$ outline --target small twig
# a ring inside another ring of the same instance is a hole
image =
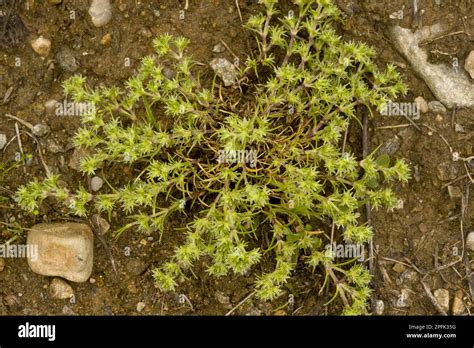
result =
[[[418,0],[413,0],[412,22],[412,26],[416,27],[414,28],[419,28],[422,26],[421,19],[421,13],[420,13]]]
[[[256,291],[254,291],[251,293],[241,301],[233,308],[228,312],[224,315],[227,316],[228,316],[232,314],[235,310],[252,297],[256,294]]]
[[[189,0],[186,0],[185,3],[184,10],[188,10],[189,6]]]
[[[431,290],[427,284],[423,281],[421,281],[421,283],[427,295],[434,307],[438,310],[439,314],[444,315],[442,316],[447,316],[447,314],[445,310],[441,307],[437,300],[432,293]]]
[[[91,228],[93,232],[97,237],[106,251],[106,253],[110,260],[116,277],[119,278],[119,276],[111,250],[109,246],[106,241],[101,228],[100,227],[98,220],[94,221],[91,219],[89,219],[89,225]],[[78,219],[78,222],[82,222],[82,221]]]
[[[384,126],[380,126],[376,128],[378,129],[388,129],[401,128],[405,128],[410,126],[412,124],[400,124],[398,125],[394,125]]]
[[[452,109],[451,120],[451,128],[454,129],[455,129],[456,112],[457,107],[455,104]]]
[[[469,177],[468,174],[466,174],[464,175],[459,177],[445,184],[441,187],[443,189],[465,178],[468,178]]]
[[[243,23],[243,20],[239,4],[239,0],[235,0],[236,6],[239,16],[241,23]]]
[[[458,215],[451,216],[442,220],[438,221],[437,223],[438,225],[441,224],[455,220],[458,218],[459,218],[460,214],[456,214]]]
[[[473,137],[474,137],[474,132],[471,132],[467,134],[459,137],[459,140],[468,140]]]
[[[426,274],[422,271],[406,257],[404,259],[410,266],[412,268],[420,274],[422,275]]]
[[[179,295],[183,297],[188,304],[192,312],[193,311],[194,313],[194,308],[191,302],[188,297],[184,294]]]
[[[334,273],[334,271],[329,267],[325,267],[326,271],[330,276],[336,286],[336,291],[338,291],[343,303],[345,306],[349,306],[349,302],[344,291],[344,289],[340,284],[339,280]],[[327,303],[325,305],[326,307],[332,300],[332,299]]]
[[[429,41],[420,43],[419,46],[421,47],[429,44],[440,39],[451,36],[460,34],[464,34],[469,35],[464,31],[456,31],[458,32],[454,32],[443,35],[440,36],[430,40]]]
[[[466,188],[465,192],[463,192],[461,199],[461,225],[463,221],[464,221],[467,210],[469,199],[469,185],[467,185]]]
[[[31,130],[33,127],[34,126],[30,123],[16,116],[9,114],[5,114],[5,116],[19,122],[27,127]]]
[[[470,173],[470,171],[468,167],[467,166],[467,161],[464,161],[464,167],[466,171],[467,174],[466,174],[469,178],[471,183],[474,183],[474,180]],[[474,160],[474,159],[472,159],[470,160]]]
[[[394,284],[393,283],[386,269],[383,265],[379,264],[379,268],[382,274],[384,281],[390,285]]]
[[[21,140],[18,123],[16,121],[15,124],[15,131],[17,136],[18,144],[20,152],[22,158],[23,164],[25,164],[24,157],[24,153]],[[26,169],[24,165],[23,168],[23,172],[26,173]]]
[[[240,59],[229,47],[226,43],[224,43],[226,42],[221,39],[220,41],[226,48],[234,57],[234,58],[239,59]]]
[[[410,262],[411,263],[406,263],[398,260],[385,257],[380,256],[381,259],[384,260],[401,264],[408,267],[415,269],[418,273],[423,274],[424,274],[423,272],[418,269],[419,268],[415,266]]]
[[[421,132],[421,128],[408,116],[404,113],[402,113],[403,117],[408,120],[411,124],[412,125],[419,131]]]
[[[43,157],[42,155],[42,151],[40,143],[33,134],[30,133],[26,131],[24,132],[31,137],[35,142],[37,144],[37,148],[40,160],[43,166],[48,177],[51,176],[51,172],[49,168],[45,162]]]
[[[456,260],[444,265],[441,265],[437,267],[432,270],[428,271],[425,276],[425,277],[431,274],[436,273],[440,271],[451,267],[457,264],[463,260],[460,258],[457,260]]]

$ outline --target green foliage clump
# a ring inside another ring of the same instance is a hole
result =
[[[394,207],[396,199],[389,185],[394,180],[406,182],[409,178],[409,168],[401,159],[390,165],[390,158],[369,156],[361,161],[341,146],[350,121],[358,121],[356,108],[379,108],[407,90],[398,73],[391,64],[381,72],[373,61],[376,52],[364,43],[344,42],[332,27],[342,16],[331,0],[294,0],[295,10],[279,17],[278,0],[259,0],[266,11],[250,18],[246,27],[255,33],[257,50],[239,69],[238,88],[225,90],[214,81],[209,87],[200,78],[196,62],[186,52],[189,40],[164,34],[153,41],[154,55],[143,58],[137,75],[127,81],[125,88],[111,87],[89,88],[82,76],[75,76],[65,82],[65,93],[77,102],[94,103],[95,109],[82,116],[83,127],[75,135],[75,146],[89,149],[92,153],[81,161],[81,172],[91,176],[104,166],[118,163],[131,167],[137,175],[122,187],[110,187],[107,193],[93,194],[82,188],[74,192],[59,186],[55,175],[41,182],[35,181],[19,189],[17,200],[24,209],[34,211],[44,198],[52,196],[68,206],[73,214],[84,217],[91,209],[109,215],[116,208],[131,219],[119,232],[132,227],[144,233],[165,232],[167,219],[181,215],[188,219],[184,243],[176,248],[173,256],[152,273],[160,289],[172,291],[189,275],[198,260],[206,261],[208,273],[214,276],[257,273],[256,290],[260,298],[270,300],[280,296],[297,265],[307,264],[308,269],[325,273],[324,287],[331,282],[343,301],[345,314],[365,314],[370,291],[370,273],[355,261],[338,264],[334,254],[323,245],[333,241],[362,244],[372,240],[371,227],[360,223],[360,208],[368,202],[374,207]],[[274,269],[266,273],[258,268],[263,259],[274,262]],[[166,69],[174,71],[172,75],[164,73]]]

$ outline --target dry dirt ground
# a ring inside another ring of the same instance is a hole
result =
[[[184,11],[184,1],[115,0],[112,23],[102,28],[94,28],[87,13],[88,0],[64,0],[58,6],[46,1],[19,1],[18,14],[25,24],[23,44],[0,53],[0,131],[10,139],[16,136],[14,122],[4,116],[7,112],[34,124],[41,122],[52,127],[43,157],[49,168],[71,185],[89,180],[67,166],[72,155],[71,138],[79,125],[78,119],[45,115],[44,104],[49,99],[63,100],[61,83],[72,74],[67,63],[77,63],[76,73],[86,76],[90,84],[119,84],[133,74],[140,58],[151,51],[151,38],[166,32],[191,39],[191,53],[199,62],[208,63],[214,56],[245,59],[250,49],[250,35],[243,28],[235,2],[227,0],[190,0],[188,9]],[[467,313],[472,307],[467,271],[471,269],[468,253],[463,251],[463,236],[473,229],[474,205],[465,166],[452,160],[451,149],[465,156],[474,155],[474,118],[472,110],[462,109],[455,112],[422,114],[420,131],[409,125],[403,117],[384,117],[376,113],[369,123],[370,149],[389,143],[396,150],[392,156],[407,158],[414,171],[414,177],[408,185],[396,187],[403,204],[391,213],[381,210],[372,213],[372,223],[376,231],[374,244],[375,256],[374,298],[384,301],[384,314],[434,315],[438,313],[428,297],[421,281],[432,291],[442,288],[449,290],[452,302],[455,293],[462,297]],[[47,289],[51,279],[32,273],[24,259],[7,259],[4,270],[0,272],[0,315],[27,314],[95,314],[100,315],[137,314],[137,302],[146,303],[140,314],[188,315],[225,314],[252,291],[253,277],[233,276],[217,280],[209,278],[202,269],[197,269],[198,279],[192,278],[180,288],[180,294],[162,294],[154,286],[150,270],[170,254],[179,237],[169,236],[160,244],[154,239],[129,231],[116,240],[108,234],[104,244],[96,239],[93,281],[74,285],[75,297],[72,301],[49,299]],[[403,100],[411,103],[419,95],[428,101],[436,100],[422,79],[416,76],[407,62],[397,54],[384,34],[388,25],[412,26],[412,0],[358,1],[337,0],[347,19],[338,29],[343,38],[365,41],[374,46],[379,54],[378,64],[394,63],[399,67],[411,91]],[[474,47],[474,6],[470,0],[446,1],[427,0],[423,2],[423,26],[446,21],[452,26],[452,32],[463,31],[427,44],[431,62],[450,62],[456,57],[461,67],[467,55]],[[328,299],[318,295],[317,286],[321,278],[302,270],[297,271],[284,296],[269,304],[251,299],[237,309],[234,314],[267,315],[318,315],[331,314],[322,304]],[[25,232],[15,230],[15,225],[26,229],[39,222],[59,220],[63,215],[47,204],[37,217],[26,216],[10,201],[0,202],[0,240],[18,237],[17,242],[25,240]],[[45,175],[36,147],[28,136],[23,135],[23,152],[34,154],[31,164],[11,170],[4,180],[1,194],[9,195],[20,185]],[[31,48],[29,40],[41,35],[52,40],[51,58],[41,59]],[[451,198],[447,189],[448,181],[440,181],[439,172],[443,168],[451,172],[454,187],[459,188],[460,195]],[[256,1],[238,0],[243,21],[259,9]],[[0,155],[0,161],[12,163],[19,148],[15,140]],[[355,151],[360,151],[360,129],[355,125],[349,139]],[[231,49],[219,54],[212,53],[213,47],[222,41]],[[120,169],[110,177],[131,175],[126,168]],[[123,220],[117,215],[112,222],[112,229],[120,227]],[[116,266],[116,273],[104,245],[109,247]],[[390,19],[390,14],[403,11],[403,18]],[[464,132],[456,132],[452,124],[462,125]],[[105,45],[100,41],[110,33],[110,42]],[[294,295],[295,303],[288,304],[289,294]],[[289,1],[284,0],[283,7],[288,9]],[[213,76],[209,68],[205,79]],[[129,58],[130,66],[123,64]]]

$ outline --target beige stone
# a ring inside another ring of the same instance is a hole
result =
[[[29,231],[27,243],[37,248],[37,257],[28,257],[28,263],[32,271],[41,275],[61,277],[74,282],[85,282],[91,275],[93,264],[93,236],[92,232],[88,226],[84,224],[74,223],[46,223],[36,225]]]
[[[34,51],[38,54],[42,56],[46,56],[49,54],[51,47],[51,41],[47,39],[42,36],[40,36],[35,40],[31,41],[31,45]]]
[[[452,313],[454,315],[461,315],[465,314],[465,311],[466,309],[462,300],[463,294],[462,290],[458,290],[455,295],[454,300],[453,298]]]
[[[466,240],[466,246],[468,250],[473,251],[474,251],[474,231],[468,234]]]
[[[450,296],[449,291],[445,289],[438,289],[434,291],[433,294],[441,308],[442,308],[446,311],[444,312],[448,312],[449,308]]]
[[[421,113],[427,113],[429,110],[428,104],[424,98],[420,96],[415,99],[415,103],[416,103]]]
[[[466,71],[470,74],[471,78],[474,79],[474,50],[472,50],[466,59],[464,67]]]
[[[396,263],[393,267],[392,269],[397,273],[401,273],[405,270],[405,266],[404,265],[400,263]]]

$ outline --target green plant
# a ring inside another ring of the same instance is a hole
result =
[[[408,181],[409,169],[401,159],[391,165],[388,156],[375,158],[373,154],[360,161],[351,153],[343,150],[343,137],[351,120],[357,121],[356,106],[381,108],[385,102],[407,91],[393,65],[381,72],[372,60],[376,51],[362,43],[344,42],[333,29],[333,23],[340,20],[339,10],[328,0],[293,0],[297,10],[277,19],[277,0],[259,0],[266,12],[250,17],[246,27],[256,35],[257,52],[244,63],[239,73],[240,96],[233,92],[228,94],[214,83],[209,88],[201,81],[195,62],[185,51],[189,42],[186,38],[163,35],[152,41],[156,55],[143,58],[137,75],[128,80],[124,89],[114,87],[90,89],[80,75],[64,82],[65,93],[76,101],[94,103],[96,109],[82,116],[83,126],[74,138],[76,146],[90,149],[93,153],[81,161],[81,171],[90,176],[102,166],[119,162],[136,169],[141,173],[122,187],[110,187],[108,193],[92,194],[82,187],[73,193],[59,184],[55,176],[20,187],[16,200],[25,209],[34,211],[45,197],[54,196],[76,215],[85,216],[91,208],[110,215],[113,209],[121,209],[131,220],[118,233],[133,227],[144,233],[164,232],[166,219],[176,214],[187,215],[186,241],[175,249],[174,257],[153,271],[159,289],[172,291],[189,275],[197,260],[207,257],[207,272],[214,276],[257,272],[256,291],[260,298],[270,300],[279,296],[298,263],[305,263],[311,270],[325,273],[324,287],[332,281],[336,295],[341,296],[346,314],[364,314],[370,293],[368,271],[354,260],[340,264],[323,244],[337,239],[355,243],[367,243],[372,237],[371,227],[359,222],[359,208],[368,202],[375,208],[382,206],[394,207],[396,199],[389,185],[394,180]],[[258,266],[263,258],[274,261],[275,269],[269,272],[258,271]],[[176,73],[172,78],[163,73],[165,65]]]

